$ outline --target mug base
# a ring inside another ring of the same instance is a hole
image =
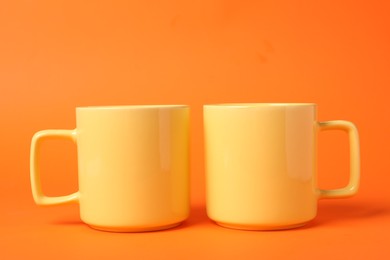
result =
[[[214,222],[218,225],[226,228],[243,230],[256,231],[264,231],[281,230],[298,228],[306,225],[309,222],[297,223],[299,224],[283,225],[274,225],[276,226],[268,225],[252,225],[240,224],[236,224],[220,222]]]
[[[177,222],[179,223],[174,223],[172,224],[159,226],[145,227],[116,227],[104,226],[92,225],[88,224],[88,226],[94,229],[102,231],[113,232],[127,233],[136,232],[148,232],[169,229],[179,226],[183,222]]]

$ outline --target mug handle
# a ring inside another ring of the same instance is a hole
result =
[[[349,136],[350,154],[350,177],[348,185],[346,187],[339,189],[328,190],[318,189],[318,195],[319,199],[326,198],[341,198],[350,197],[354,195],[357,191],[359,186],[360,178],[360,151],[359,136],[357,128],[352,122],[341,120],[336,120],[332,121],[328,121],[320,122],[318,124],[320,131],[329,130],[342,130],[347,132]]]
[[[79,201],[79,193],[78,191],[72,194],[63,196],[51,197],[45,196],[42,191],[40,177],[40,170],[38,162],[40,157],[38,156],[41,144],[44,139],[54,138],[69,139],[76,142],[76,130],[43,130],[34,134],[31,144],[30,153],[30,176],[32,192],[35,203],[39,205],[54,205],[65,204]]]

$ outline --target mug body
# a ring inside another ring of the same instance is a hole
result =
[[[251,230],[266,230],[292,228],[303,225],[315,217],[317,208],[316,175],[316,141],[317,137],[316,116],[316,104],[310,104],[278,103],[260,104],[234,104],[204,105],[204,113],[207,205],[207,215],[218,224],[227,227]]]
[[[111,231],[147,231],[165,229],[178,225],[188,217],[189,211],[189,107],[180,105],[142,106],[82,107],[76,108],[77,128],[76,138],[78,153],[79,188],[80,216],[83,221],[94,228]]]

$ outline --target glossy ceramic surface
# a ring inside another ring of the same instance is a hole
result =
[[[44,205],[52,205],[73,202],[79,202],[81,219],[93,228],[110,231],[123,232],[149,231],[170,228],[178,225],[189,216],[189,107],[179,105],[165,106],[81,107],[76,109],[77,125],[76,130],[46,130],[36,133],[32,139],[31,152],[31,181],[34,198],[37,204]],[[48,197],[43,194],[40,185],[37,151],[42,140],[49,137],[68,138],[74,140],[77,145],[78,158],[79,192],[61,197]]]
[[[359,141],[356,127],[351,122],[340,121],[316,122],[316,104],[299,104],[232,104],[210,105],[204,106],[205,147],[206,155],[207,211],[209,217],[220,225],[227,227],[251,230],[267,230],[291,228],[302,226],[316,216],[318,198],[326,198],[347,197],[356,193],[359,182]],[[351,159],[350,183],[347,187],[337,190],[318,190],[316,180],[316,165],[317,133],[321,130],[338,129],[347,131],[350,137]]]

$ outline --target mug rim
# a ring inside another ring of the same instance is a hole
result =
[[[271,107],[298,107],[313,106],[317,106],[317,104],[315,103],[221,103],[219,104],[208,104],[204,105],[204,108],[252,108]]]
[[[111,105],[103,106],[82,106],[76,107],[76,110],[121,110],[125,109],[129,110],[146,109],[172,109],[189,108],[189,106],[188,105],[174,104],[156,104],[154,105],[142,104],[140,105]]]

